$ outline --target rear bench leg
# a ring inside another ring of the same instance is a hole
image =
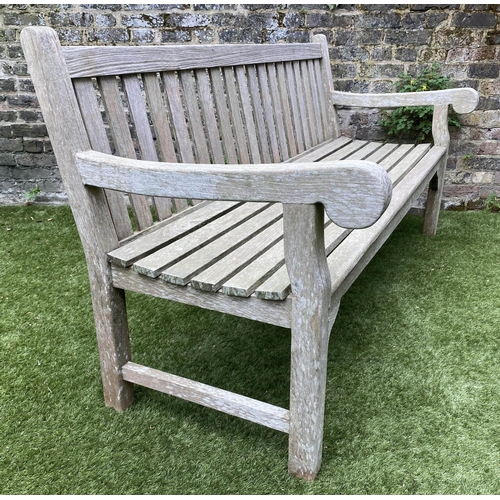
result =
[[[436,173],[430,181],[429,186],[426,204],[424,217],[423,234],[426,235],[433,236],[436,234],[439,216],[442,194],[444,183],[444,178],[446,163],[446,155],[441,159]]]
[[[285,256],[292,287],[292,329],[290,400],[289,456],[288,469],[291,474],[307,480],[313,480],[321,465],[328,343],[331,321],[329,314],[331,295],[331,280],[324,249],[323,221],[324,207],[301,205],[284,205],[284,214]]]
[[[430,181],[425,211],[424,220],[423,234],[432,236],[436,234],[439,217],[442,193],[444,184],[444,179],[447,160],[447,153],[450,141],[448,122],[448,105],[436,105],[433,112],[432,133],[435,146],[445,147],[446,151],[440,159],[436,173]]]

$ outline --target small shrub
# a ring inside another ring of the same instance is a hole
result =
[[[431,140],[433,108],[432,106],[417,106],[415,107],[406,107],[398,108],[393,111],[383,111],[383,117],[379,123],[385,130],[388,136],[416,142]],[[400,81],[396,83],[396,92],[419,92],[435,90],[443,90],[451,87],[451,81],[448,77],[441,75],[441,68],[436,62],[431,66],[426,68],[417,76],[405,73],[400,75]],[[448,123],[452,126],[461,127],[456,115],[453,111],[449,115]]]
[[[38,186],[28,191],[30,192],[25,193],[25,196],[26,204],[29,205],[34,202],[37,196],[41,191],[39,187]]]
[[[500,212],[500,198],[495,191],[489,195],[485,201],[484,211],[491,212]]]

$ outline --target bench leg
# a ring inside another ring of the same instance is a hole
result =
[[[94,281],[91,287],[97,338],[98,343],[105,405],[121,412],[133,402],[133,384],[124,381],[121,370],[123,365],[130,360],[130,347],[125,302],[125,294],[124,290],[113,288],[110,283],[102,283],[103,279]]]
[[[291,474],[307,480],[314,479],[321,465],[328,343],[331,321],[329,315],[331,296],[331,280],[324,249],[324,210],[322,206],[302,205],[284,205],[284,233],[286,266],[291,279],[292,297],[290,411],[289,444],[289,458],[288,467]]]
[[[328,348],[331,321],[335,320],[330,314],[330,321],[315,322],[314,314],[309,314],[309,321],[302,325],[302,331],[292,331],[292,347],[290,411],[289,446],[289,456],[288,469],[291,474],[306,480],[313,480],[321,467],[324,420]]]
[[[429,187],[425,210],[423,230],[424,235],[434,236],[436,234],[439,216],[442,194],[444,183],[444,177],[446,165],[446,155],[440,160],[440,164],[436,173],[429,183]]]

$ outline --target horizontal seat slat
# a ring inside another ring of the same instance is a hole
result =
[[[156,230],[138,238],[127,244],[108,253],[110,261],[124,267],[128,267],[138,260],[183,236],[209,223],[218,217],[225,214],[242,203],[237,202],[215,202],[211,203],[207,203],[202,210],[193,210],[189,213],[170,219],[168,224],[163,225]]]
[[[156,252],[145,257],[137,261],[133,266],[136,272],[152,277],[157,277],[163,270],[177,262],[183,258],[215,240],[222,234],[244,222],[270,205],[266,203],[248,203],[238,207],[232,211],[213,221],[202,227],[194,233],[190,233],[183,237],[163,247]]]
[[[275,272],[284,264],[284,242],[280,240],[268,250],[224,283],[221,289],[224,294],[242,297],[248,297]]]
[[[376,151],[383,146],[383,143],[377,142],[370,142],[362,148],[357,151],[348,158],[354,160],[365,160]]]
[[[320,161],[330,161],[343,160],[347,159],[349,156],[365,146],[369,141],[355,140],[344,147],[321,159]]]
[[[290,292],[290,283],[284,260],[282,236],[282,220],[268,228],[275,220],[263,224],[260,220],[269,209],[246,212],[247,207],[257,204],[245,204],[239,207],[221,207],[219,213],[212,202],[200,212],[203,218],[206,210],[213,210],[213,218],[198,227],[194,227],[195,214],[185,222],[194,226],[181,236],[173,236],[181,231],[183,217],[179,217],[178,228],[163,228],[108,254],[114,263],[129,265],[134,262],[134,271],[153,277],[159,276],[164,280],[176,285],[188,285],[201,290],[223,293],[237,297],[248,297],[254,293],[255,298],[284,301]],[[363,159],[379,162],[388,172],[395,189],[401,180],[429,151],[431,145],[404,145],[373,143],[340,137],[288,161],[327,161],[331,159]],[[326,217],[325,232],[325,248],[328,256],[340,245],[353,238],[357,231],[346,230],[333,224]],[[125,259],[123,254],[132,254],[132,244],[136,255]],[[281,215],[281,206],[274,205],[274,210]],[[236,224],[232,218],[238,214],[240,218]],[[160,242],[170,234],[171,240]],[[142,246],[144,254],[138,258]],[[260,228],[261,235],[253,234]]]
[[[429,181],[436,170],[439,160],[446,152],[446,148],[435,146],[429,150],[425,156],[405,175],[394,189],[391,203],[388,208],[377,222],[369,228],[353,231],[350,237],[342,242],[327,258],[328,265],[332,279],[332,292],[337,300],[339,299],[391,233],[393,227],[398,224],[422,189]]]
[[[312,162],[317,161],[334,152],[342,148],[346,145],[352,142],[352,139],[343,136],[331,141],[331,140],[321,144],[314,148],[298,155],[286,161],[285,163],[301,162],[312,161]]]
[[[419,162],[429,149],[429,143],[415,147],[405,145],[401,146],[405,153],[412,151],[401,159],[402,154],[398,154],[396,149],[392,155],[386,157],[385,169],[391,169],[395,164],[397,168],[394,168],[388,173],[395,189],[405,174]],[[276,272],[255,289],[255,295],[259,298],[269,300],[283,300],[290,292],[290,286],[288,274],[284,265],[276,271]],[[342,242],[351,234],[355,233],[359,230],[352,231],[341,228],[332,224],[332,227],[326,228],[325,233],[325,240],[326,254],[328,255]]]
[[[171,267],[165,268],[160,277],[166,281],[176,284],[183,285],[187,284],[194,275],[206,269],[219,259],[224,257],[237,247],[244,243],[264,229],[282,217],[282,206],[279,204],[275,204],[256,214],[241,224],[228,231],[219,231],[220,236],[209,244],[205,245],[197,251],[189,253],[185,258],[176,263]]]
[[[287,61],[295,61],[321,58],[321,49],[319,44],[298,44],[290,43],[277,46],[272,44],[244,44],[232,45],[229,49],[228,45],[174,45],[142,47],[143,46],[125,47],[114,46],[104,47],[63,47],[63,53],[71,77],[90,77],[136,73],[175,71],[189,69],[259,64]]]
[[[273,245],[283,237],[283,229],[282,220],[279,220],[239,247],[191,279],[191,285],[202,290],[215,292],[220,288],[222,284]]]

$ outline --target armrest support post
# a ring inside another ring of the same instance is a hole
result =
[[[331,289],[331,279],[325,253],[324,234],[324,210],[320,205],[297,205],[292,204],[283,206],[285,260],[291,283],[292,297],[290,407],[289,472],[304,479],[313,480],[321,464],[329,331],[329,312]]]
[[[442,146],[447,148],[450,142],[450,138],[448,124],[448,105],[435,105],[434,109],[432,125],[432,133],[435,146]]]

